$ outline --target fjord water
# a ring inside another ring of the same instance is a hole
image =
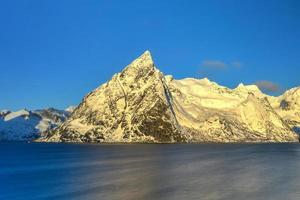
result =
[[[145,144],[118,145],[80,144],[15,143],[0,143],[0,199],[107,199],[173,199],[285,199],[300,199],[300,145],[296,144],[177,144],[169,145],[157,144],[153,145]]]

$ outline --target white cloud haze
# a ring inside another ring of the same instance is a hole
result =
[[[203,67],[215,69],[225,69],[227,66],[224,62],[216,60],[204,60],[201,65]]]
[[[230,68],[234,67],[235,68],[240,68],[244,65],[242,63],[238,61],[234,61],[228,64],[226,62],[218,60],[204,60],[203,62],[202,60],[201,67],[203,67],[209,69],[214,69],[221,70]]]

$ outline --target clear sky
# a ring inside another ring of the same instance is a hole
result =
[[[121,1],[105,0],[44,0],[10,0],[0,2],[0,109],[9,109],[16,110],[25,107],[29,109],[48,107],[64,108],[70,105],[78,104],[84,95],[111,78],[113,74],[119,72],[126,65],[146,50],[150,50],[158,68],[166,74],[172,74],[176,78],[192,77],[199,78],[206,77],[223,85],[233,88],[241,82],[247,84],[258,83],[268,92],[275,95],[280,94],[283,90],[300,85],[300,1],[296,0],[194,0],[139,0]]]

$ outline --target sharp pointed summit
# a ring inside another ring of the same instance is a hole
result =
[[[127,66],[125,67],[124,71],[128,69],[129,68],[145,68],[154,67],[154,62],[151,55],[150,51],[146,50],[148,51],[146,51],[132,62]]]
[[[147,50],[139,57],[146,57],[152,60],[151,52],[148,50]]]
[[[145,51],[145,52],[125,67],[123,71],[116,75],[116,76],[120,77],[118,79],[126,80],[128,81],[124,84],[131,84],[132,81],[136,82],[139,79],[144,78],[147,76],[159,73],[159,70],[156,68],[150,53],[149,51]]]
[[[154,64],[152,57],[152,56],[149,50],[146,50],[143,54],[138,57],[135,61],[143,62],[149,64]]]

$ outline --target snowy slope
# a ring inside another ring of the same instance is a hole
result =
[[[219,85],[206,79],[198,80],[199,79],[190,79],[176,80],[170,79],[168,84],[173,96],[173,105],[178,120],[183,130],[188,134],[192,141],[213,142],[269,142],[292,141],[297,140],[297,136],[293,133],[290,128],[274,110],[271,106],[266,95],[262,94],[260,90],[255,86],[249,86],[239,85],[237,89],[232,90],[228,88]]]
[[[288,90],[281,96],[277,97],[275,100],[271,101],[272,105],[277,113],[288,123],[291,128],[295,130],[299,133],[300,127],[300,87],[299,87]]]
[[[59,142],[294,142],[298,141],[298,135],[292,129],[291,121],[297,125],[299,112],[298,101],[298,90],[293,90],[280,97],[272,97],[264,94],[254,85],[247,86],[240,84],[236,89],[229,89],[207,79],[198,79],[188,78],[180,80],[175,80],[170,76],[165,76],[156,68],[149,52],[147,51],[130,64],[121,72],[114,75],[112,79],[87,95],[68,120],[56,128],[48,132],[40,141]],[[283,100],[290,102],[285,109],[289,112],[283,111]]]
[[[39,137],[42,133],[51,129],[59,125],[65,121],[70,115],[69,111],[64,111],[58,110],[51,108],[46,109],[31,111],[24,109],[15,112],[4,110],[0,112],[0,140],[17,141],[25,141],[34,139]]]

